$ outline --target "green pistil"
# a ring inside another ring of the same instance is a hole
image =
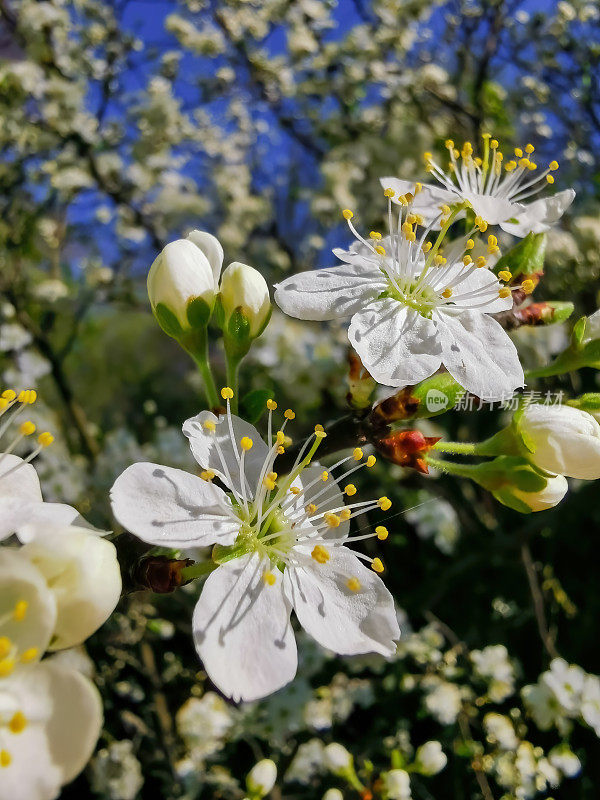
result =
[[[407,288],[406,292],[401,292],[390,282],[386,291],[382,293],[381,297],[388,297],[397,301],[404,305],[414,309],[420,314],[425,317],[430,317],[433,310],[438,304],[439,299],[435,292],[427,285],[423,287],[417,292],[415,290],[417,286],[415,281]]]

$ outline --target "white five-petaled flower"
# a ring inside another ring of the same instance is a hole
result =
[[[73,779],[83,768],[91,755],[99,735],[102,723],[102,709],[100,695],[92,683],[77,671],[50,659],[40,660],[53,634],[57,619],[56,599],[43,576],[21,550],[3,546],[0,550],[0,799],[6,800],[53,800],[59,795],[61,787]]]
[[[417,383],[433,374],[443,365],[464,389],[486,400],[505,399],[523,385],[524,377],[516,349],[504,330],[490,315],[512,308],[511,289],[499,283],[498,278],[487,268],[484,255],[473,259],[469,254],[476,242],[467,237],[450,245],[442,256],[440,247],[449,228],[460,210],[445,206],[433,221],[442,223],[442,229],[433,247],[426,239],[432,228],[432,223],[417,235],[418,226],[425,222],[420,215],[413,212],[414,194],[403,196],[398,217],[394,220],[390,199],[388,204],[389,236],[383,239],[378,232],[371,232],[370,242],[361,237],[352,223],[352,212],[345,210],[344,216],[357,240],[349,251],[333,251],[345,265],[300,274],[286,279],[276,287],[275,300],[285,313],[301,319],[320,320],[351,318],[348,336],[366,368],[379,383],[395,387]],[[497,251],[497,240],[489,236],[488,252]],[[524,281],[521,287],[527,292],[533,289],[532,281]],[[485,223],[479,220],[476,226],[485,231]],[[391,189],[384,193],[390,198],[394,193]],[[412,187],[418,196],[420,185]]]
[[[310,463],[324,434],[318,428],[302,450],[289,474],[280,477],[274,472],[275,458],[284,451],[286,421],[295,415],[288,409],[282,428],[273,435],[272,413],[277,403],[268,400],[269,418],[266,444],[252,425],[230,413],[229,399],[234,394],[226,387],[227,413],[219,417],[205,410],[182,426],[195,458],[203,470],[201,478],[177,469],[145,463],[132,464],[116,481],[111,493],[114,514],[123,526],[148,543],[173,547],[217,545],[212,556],[219,565],[207,578],[193,616],[195,646],[214,685],[235,700],[253,700],[267,695],[293,680],[297,665],[296,645],[290,621],[292,608],[303,628],[323,646],[340,654],[377,653],[392,656],[399,633],[392,597],[375,571],[383,570],[382,561],[357,554],[346,547],[350,516],[378,508],[389,509],[388,498],[345,505],[340,489],[330,472],[346,463],[351,465],[339,479],[376,460],[372,455],[365,461],[359,448],[328,470]],[[347,484],[343,492],[351,498],[356,492],[356,486]],[[210,481],[216,476],[229,489],[227,493]],[[379,525],[374,536],[385,539],[388,530]],[[371,570],[359,558],[371,563]]]
[[[530,144],[514,150],[515,158],[504,162],[503,155],[498,149],[498,141],[484,133],[482,158],[475,156],[471,142],[465,142],[460,152],[451,139],[445,143],[450,159],[446,170],[438,164],[431,153],[424,153],[427,171],[437,180],[439,185],[424,184],[419,197],[415,202],[414,211],[422,215],[428,221],[433,221],[442,205],[466,201],[477,215],[492,225],[498,225],[509,233],[522,237],[530,232],[537,233],[545,232],[560,219],[575,198],[575,192],[571,189],[526,204],[522,203],[554,183],[553,173],[558,167],[557,161],[551,161],[546,169],[538,173],[537,164],[531,159],[535,148]],[[399,197],[412,189],[412,182],[385,176],[381,181],[383,187],[393,189]]]
[[[12,431],[13,435],[0,452],[0,541],[19,531],[26,524],[38,522],[56,524],[69,524],[78,518],[78,512],[73,508],[64,504],[44,502],[37,473],[30,463],[42,449],[52,443],[53,437],[47,432],[43,432],[38,435],[36,445],[25,460],[12,452],[22,440],[32,437],[36,432],[36,426],[29,420],[17,423],[17,418],[38,398],[34,390],[24,390],[19,393],[9,389],[0,394],[0,443],[4,435]]]

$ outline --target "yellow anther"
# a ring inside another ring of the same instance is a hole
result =
[[[420,214],[416,214],[415,216],[416,222],[417,225],[422,226],[424,225],[425,221],[424,217]]]
[[[439,266],[443,264],[445,260],[443,256],[439,253],[434,256],[434,263]]]
[[[497,149],[499,145],[499,144],[498,140],[494,139],[491,139],[490,142],[490,148],[493,149]]]
[[[423,153],[423,159],[427,162],[432,160],[433,156],[431,152],[427,151]]]
[[[553,176],[548,174],[547,176],[546,174],[546,180],[548,184],[554,184],[555,180]]]
[[[361,583],[357,577],[352,577],[348,579],[346,585],[350,591],[357,593],[356,592],[360,591],[361,587]]]
[[[2,410],[6,409],[9,404],[9,401],[2,397],[0,397],[0,410]]]
[[[330,555],[327,549],[321,545],[316,545],[311,553],[312,558],[320,564],[325,564],[330,559]]]
[[[421,183],[420,182],[416,182],[414,188],[414,195],[415,195],[422,191],[423,187]]]
[[[275,481],[267,477],[266,476],[263,480],[263,484],[269,491],[273,491],[275,489],[276,485]]]
[[[244,436],[240,441],[240,445],[243,450],[245,451],[249,451],[253,446],[253,442],[251,438],[246,436]]]
[[[399,195],[397,199],[400,204],[404,206],[408,205],[408,200],[406,195]]]
[[[311,503],[307,505],[305,510],[307,514],[312,515],[316,513],[317,509],[318,508],[316,504],[312,503]]]
[[[514,153],[517,157],[518,158],[522,158],[523,156],[523,150],[520,148],[515,148]]]
[[[369,235],[370,235],[370,238],[375,240],[379,240],[382,238],[382,234],[376,231],[371,231]]]
[[[7,750],[3,749],[0,752],[0,767],[9,767],[12,761],[12,758],[10,754]]]
[[[407,215],[405,223],[412,226],[416,223],[417,219],[416,215],[411,213]]]
[[[389,533],[387,528],[384,526],[378,526],[375,528],[375,532],[379,540],[383,541],[388,538]]]
[[[353,450],[353,457],[355,461],[360,461],[363,457],[363,450],[358,447]]]
[[[284,413],[284,417],[289,420],[294,420],[296,415],[294,411],[290,409],[286,409]]]
[[[374,248],[376,253],[380,255],[385,255],[386,252],[384,247],[380,245],[378,245]]]
[[[315,437],[318,439],[322,439],[326,437],[327,435],[324,431],[320,430],[322,431],[315,431]]]
[[[549,163],[549,169],[553,171],[554,171],[558,170],[559,166],[559,163],[555,160],[554,160]]]
[[[369,455],[365,463],[368,468],[372,467],[375,465],[377,458],[373,455]]]
[[[480,157],[476,157],[474,160],[475,163],[477,167],[481,167],[483,162],[481,158]],[[501,154],[497,154],[500,156],[501,156]]]
[[[521,287],[522,291],[526,294],[530,294],[534,291],[535,285],[532,279],[527,279],[522,283]]]
[[[408,204],[412,203],[413,199],[414,201],[414,197],[413,193],[409,192],[408,191],[405,195],[407,203]]]
[[[451,139],[447,139],[445,142],[445,147],[450,150],[453,150],[454,148],[454,141]]]
[[[466,249],[468,249],[469,250],[474,248],[475,244],[474,240],[470,238],[470,239],[467,240],[466,245]]]
[[[353,484],[348,484],[344,489],[345,494],[348,496],[352,496],[356,494],[357,490],[355,485]]]
[[[452,295],[453,293],[451,288],[449,287],[442,292],[442,296],[447,299],[448,299],[453,296]]]
[[[200,474],[200,476],[203,480],[208,481],[212,481],[215,477],[215,473],[214,471],[209,469],[210,470],[203,470]]]
[[[11,651],[12,647],[12,642],[8,637],[4,636],[0,636],[0,660],[7,657]]]
[[[202,423],[204,428],[208,431],[213,433],[216,429],[216,425],[214,421],[211,420],[207,420]]]
[[[226,400],[229,400],[233,398],[234,394],[233,390],[229,387],[225,387],[221,389],[221,397]]]
[[[371,568],[376,572],[378,573],[382,573],[384,571],[384,567],[382,561],[378,558],[374,558],[371,564]]]
[[[529,171],[533,171],[537,169],[537,164],[534,162],[530,161],[530,162],[527,168],[528,168]]]
[[[475,225],[479,228],[480,232],[484,233],[487,230],[488,224],[484,219],[479,216],[476,216],[475,221]]]
[[[314,431],[317,432],[323,432],[324,430],[323,426],[320,424],[316,424],[314,427]]]
[[[276,443],[280,445],[284,444],[285,438],[285,434],[283,431],[279,430],[276,434]]]
[[[347,220],[351,220],[354,216],[353,212],[349,209],[344,209],[342,212],[342,216]]]
[[[343,508],[339,513],[340,519],[343,521],[347,521],[351,518],[352,514],[351,510],[348,508]]]
[[[463,263],[466,267],[467,266],[472,263],[472,257],[468,254],[466,254],[463,258]]]
[[[463,154],[466,153],[467,155],[471,155],[473,151],[473,147],[470,141],[465,141],[463,145],[463,149],[462,150]]]
[[[486,266],[487,265],[487,261],[485,257],[484,256],[480,256],[476,258],[475,263],[476,267],[478,268],[482,268]]]
[[[448,216],[451,212],[450,206],[446,204],[445,204],[441,206],[441,211],[444,216]]]
[[[328,512],[323,515],[323,518],[327,525],[332,528],[336,528],[340,526],[341,520],[340,516],[332,512]]]
[[[302,493],[302,489],[300,487],[296,486],[291,486],[289,490],[291,493],[295,495],[300,495],[298,494]]]
[[[377,500],[377,505],[384,511],[386,511],[390,509],[392,504],[389,498],[385,496],[383,496]]]
[[[24,600],[21,600],[16,603],[14,608],[13,613],[14,620],[20,622],[25,618],[28,608],[28,602]]]
[[[423,245],[422,249],[424,253],[428,253],[431,249],[432,248],[432,244],[431,242],[427,242]]]
[[[505,163],[505,170],[508,172],[512,172],[517,166],[517,162],[513,160],[511,160]]]
[[[26,728],[27,724],[27,720],[25,716],[22,711],[16,711],[10,720],[8,726],[12,734],[19,734]]]
[[[499,289],[498,293],[500,298],[504,299],[510,296],[511,295],[511,291],[508,287],[504,287],[500,289]]]
[[[529,143],[525,146],[525,151],[529,154],[533,153],[535,149],[533,145]]]
[[[488,245],[497,245],[498,241],[496,236],[492,234],[491,233],[488,237],[487,242],[488,240]]]
[[[268,410],[273,411],[277,409],[277,402],[272,399],[268,399],[266,403],[266,406]]]
[[[326,482],[329,478],[329,474],[327,471],[323,471],[320,477],[323,482]]]
[[[394,190],[390,188],[386,188],[384,191],[384,196],[388,198],[390,198],[394,197],[395,193],[395,191]]]
[[[15,391],[10,389],[2,391],[2,398],[8,401],[9,402],[13,401],[16,397],[17,396]]]
[[[28,436],[34,433],[36,429],[36,427],[34,423],[30,421],[25,421],[20,425],[19,430],[20,434],[24,436]]]
[[[498,277],[503,281],[505,282],[509,282],[512,278],[512,273],[507,270],[503,270],[498,273]]]
[[[51,433],[47,432],[42,432],[38,437],[37,441],[42,447],[46,447],[51,445],[54,441],[54,437]]]
[[[32,647],[25,650],[21,655],[19,660],[23,663],[28,663],[34,660],[38,657],[39,653],[39,649],[36,647]]]
[[[285,448],[281,445],[277,447],[277,452],[280,456],[281,455],[285,453]]]
[[[265,571],[262,576],[262,579],[265,584],[269,586],[273,586],[276,582],[276,577],[273,573],[269,571]]]
[[[520,159],[518,163],[521,168],[526,168],[529,166],[530,162],[528,158],[525,157]]]
[[[37,392],[34,390],[24,390],[19,393],[18,398],[18,402],[25,404],[32,404],[36,402],[37,396]]]
[[[11,674],[15,666],[15,661],[11,658],[7,658],[0,660],[0,677],[6,677]]]

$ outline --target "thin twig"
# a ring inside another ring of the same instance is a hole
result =
[[[548,654],[553,658],[560,657],[556,648],[553,636],[548,627],[543,595],[537,577],[537,573],[528,544],[524,542],[521,546],[521,555],[528,581],[533,604],[534,612],[540,637],[543,645]]]

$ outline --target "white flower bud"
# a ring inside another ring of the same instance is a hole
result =
[[[248,791],[253,794],[263,797],[269,793],[273,788],[275,784],[277,776],[277,769],[275,763],[270,759],[264,759],[255,764],[248,775],[246,780]]]
[[[241,262],[233,262],[224,271],[221,282],[220,293],[224,316],[224,330],[228,330],[232,325],[240,329],[247,326],[246,338],[252,339],[261,334],[270,316],[271,305],[267,283],[259,271]],[[236,334],[230,330],[231,336]],[[241,319],[236,318],[241,315]]]
[[[21,539],[26,542],[18,552],[35,566],[44,577],[56,602],[57,617],[50,649],[64,649],[81,643],[99,628],[108,618],[118,602],[121,591],[121,575],[114,545],[97,534],[84,528],[70,527],[54,527],[31,525],[23,532]]]
[[[214,286],[217,287],[221,273],[224,256],[223,248],[217,238],[206,231],[192,230],[186,238],[198,247],[206,257],[211,267],[214,280]]]
[[[549,761],[552,766],[560,771],[567,777],[571,778],[576,776],[581,770],[581,763],[575,752],[574,754],[567,744],[561,744],[553,747],[549,754]]]
[[[443,770],[447,763],[447,757],[443,751],[440,741],[433,740],[427,742],[417,749],[416,756],[416,761],[418,769],[422,774],[431,776],[436,774]]]
[[[324,761],[325,767],[335,774],[338,774],[348,769],[352,766],[352,756],[343,745],[334,742],[326,746],[324,752]]]
[[[554,507],[562,500],[568,489],[568,483],[563,475],[557,475],[549,478],[545,488],[536,492],[525,492],[513,486],[510,490],[512,495],[523,502],[534,512],[545,510]]]
[[[581,479],[593,480],[600,477],[600,425],[590,414],[569,406],[533,404],[527,407],[518,422],[518,429],[527,448],[531,451],[527,456],[534,464],[545,471]]]
[[[176,338],[183,332],[192,328],[201,327],[207,323],[214,304],[216,293],[216,280],[209,258],[193,241],[180,239],[167,245],[153,263],[148,274],[147,285],[150,302],[155,315],[161,326],[166,333]],[[214,254],[210,253],[211,257],[214,261]]]
[[[411,796],[410,781],[409,775],[405,770],[399,769],[393,769],[385,774],[384,782],[389,800],[410,800]]]
[[[329,788],[325,793],[322,798],[322,800],[344,800],[342,792],[336,788]]]

